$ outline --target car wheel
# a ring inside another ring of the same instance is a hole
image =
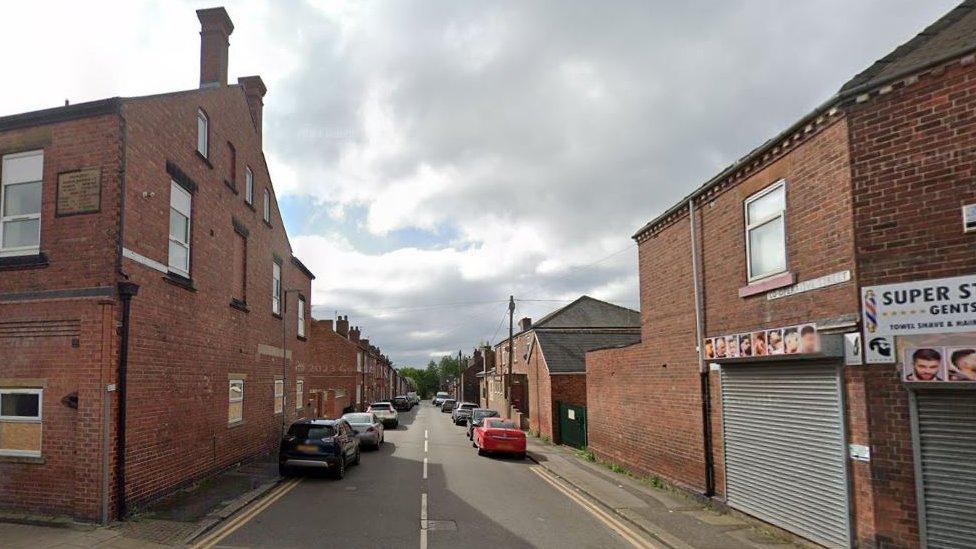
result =
[[[485,456],[487,452],[483,449],[482,448],[478,448],[478,455],[481,456]]]
[[[472,447],[477,448],[477,444],[476,443],[472,441]]]
[[[526,454],[525,452],[521,452],[516,455],[517,460],[518,459],[521,460],[525,460],[526,458]]]
[[[360,449],[357,448],[356,454],[354,459],[351,463],[351,465],[360,465],[361,453]]]
[[[344,457],[339,460],[337,467],[333,470],[333,477],[338,480],[343,479],[345,474],[346,462]]]
[[[395,423],[394,421],[393,427],[394,429],[398,429],[399,424],[397,420]]]
[[[280,464],[279,465],[279,475],[283,477],[288,477],[292,476],[292,472],[291,471],[286,465]]]

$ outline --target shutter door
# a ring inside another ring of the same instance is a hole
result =
[[[726,366],[722,371],[722,385],[727,503],[734,508],[829,547],[850,547],[849,502],[840,371],[837,365],[764,364],[760,365]]]
[[[972,548],[976,539],[976,392],[965,390],[930,391],[919,391],[916,395],[920,465],[925,514],[925,525],[928,548]]]

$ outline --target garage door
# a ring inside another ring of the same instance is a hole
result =
[[[849,503],[840,368],[835,365],[768,364],[725,366],[722,370],[722,386],[727,502],[734,508],[829,547],[850,547]]]
[[[916,395],[918,438],[917,450],[924,506],[924,525],[928,548],[972,548],[976,537],[976,448],[976,392],[964,390],[929,391],[919,391]]]

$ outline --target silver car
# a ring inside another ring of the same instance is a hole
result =
[[[360,440],[360,445],[367,446],[378,449],[384,441],[384,428],[382,422],[372,413],[347,413],[340,418],[347,421],[355,432],[356,438]]]

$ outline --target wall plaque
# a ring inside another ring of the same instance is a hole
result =
[[[100,168],[86,169],[58,174],[57,197],[57,204],[56,215],[62,216],[100,212]]]

